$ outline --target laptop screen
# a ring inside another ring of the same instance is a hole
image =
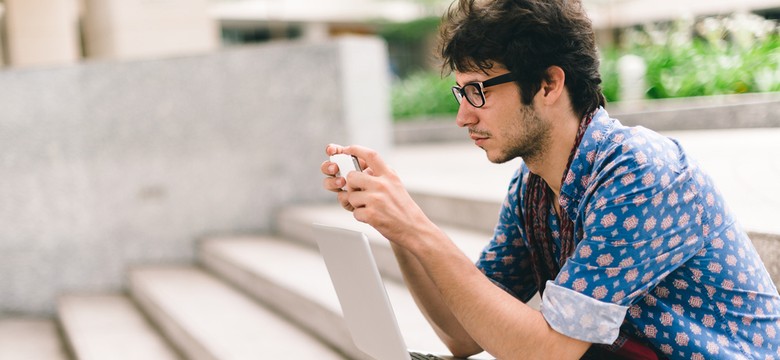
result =
[[[313,224],[319,231],[317,242],[334,286],[341,306],[345,321],[355,344],[359,349],[375,359],[382,360],[392,360],[411,359],[399,328],[391,305],[379,273],[366,236],[360,232],[325,225]]]

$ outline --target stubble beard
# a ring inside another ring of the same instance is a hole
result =
[[[488,160],[497,164],[506,162],[518,157],[522,158],[525,163],[532,163],[538,161],[546,150],[551,140],[551,131],[549,122],[540,118],[531,105],[521,105],[517,115],[509,124],[504,131],[507,136],[507,144],[504,150],[495,157]]]

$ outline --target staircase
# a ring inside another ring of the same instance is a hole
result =
[[[197,242],[197,263],[131,267],[128,271],[128,289],[126,294],[66,294],[59,299],[56,320],[0,319],[0,360],[13,359],[57,360],[62,359],[258,359],[277,358],[300,359],[370,359],[355,347],[342,319],[340,306],[316,244],[316,234],[310,223],[326,223],[361,230],[367,234],[405,340],[410,348],[441,354],[449,353],[417,308],[403,281],[388,242],[372,228],[353,219],[350,213],[333,204],[289,206],[278,213],[273,234],[211,237]],[[491,230],[478,223],[454,218],[442,227],[458,245],[475,261]],[[453,209],[489,207],[492,215],[497,214],[498,203],[454,198],[425,192],[413,195],[432,212],[432,218],[446,218]]]
[[[294,205],[280,210],[276,215],[274,232],[270,234],[215,237],[197,241],[197,263],[160,266],[137,266],[128,270],[129,285],[126,294],[64,294],[58,303],[56,319],[0,319],[0,360],[185,359],[369,359],[354,346],[342,320],[340,307],[315,242],[316,234],[310,224],[314,222],[338,225],[364,231],[368,236],[401,329],[409,347],[436,353],[448,353],[415,305],[403,282],[389,245],[375,230],[352,219],[351,214],[338,207],[334,201],[330,204]],[[518,165],[514,162],[495,166],[485,161],[482,150],[461,144],[405,147],[388,159],[425,212],[474,260],[489,237],[509,178]],[[752,184],[745,175],[763,167],[745,164],[739,179],[724,177],[717,164],[737,164],[714,150],[708,158],[707,153],[719,140],[708,133],[704,142],[692,136],[685,140],[713,170],[726,191],[733,189],[744,194],[744,189],[730,184]],[[774,279],[780,279],[780,265],[775,254],[780,254],[780,230],[775,222],[761,220],[761,216],[746,216],[752,228],[767,229],[763,234],[751,234]],[[739,198],[732,196],[736,203],[751,201],[748,209],[760,215],[765,207],[777,202],[779,194],[762,191],[760,197],[769,198],[769,204],[748,193]],[[766,147],[765,130],[746,140]],[[766,159],[772,152],[753,151],[769,163],[778,164],[777,158]],[[531,302],[538,307],[538,298]]]

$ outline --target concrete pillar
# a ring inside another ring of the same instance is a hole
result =
[[[5,28],[4,21],[5,13],[4,8],[4,4],[0,2],[0,68],[4,67],[5,62],[4,51]]]
[[[325,23],[317,22],[313,22],[311,23],[303,24],[303,32],[302,37],[305,41],[316,42],[321,42],[325,41],[330,37],[329,32],[329,25]]]
[[[84,19],[86,52],[89,58],[123,59],[140,58],[150,58],[206,52],[216,49],[219,44],[219,31],[216,22],[208,15],[208,0],[129,1],[125,0],[85,0]]]
[[[5,0],[5,48],[7,52],[6,56],[11,66],[52,65],[74,63],[80,59],[80,47],[77,6],[75,0]]]
[[[341,62],[340,67],[343,86],[341,90],[342,102],[346,124],[350,130],[350,144],[360,144],[374,149],[380,153],[388,153],[393,147],[392,117],[390,106],[390,75],[386,43],[381,39],[373,37],[351,36],[344,36],[338,41],[341,52]]]
[[[618,74],[620,84],[619,89],[619,99],[623,101],[640,100],[644,99],[647,88],[645,78],[647,66],[643,58],[631,54],[622,56],[617,62]]]

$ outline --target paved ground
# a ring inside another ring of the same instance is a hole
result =
[[[678,139],[689,152],[714,178],[741,223],[750,231],[780,234],[780,128],[765,129],[738,129],[665,132],[665,135]],[[507,183],[517,166],[517,160],[506,164],[496,165],[487,161],[483,151],[468,141],[454,143],[398,146],[387,158],[390,164],[401,176],[407,186],[411,188],[420,188],[432,191],[499,201],[503,198]]]

